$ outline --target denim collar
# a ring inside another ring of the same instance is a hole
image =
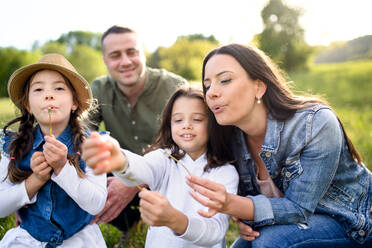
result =
[[[266,151],[275,153],[278,151],[280,143],[280,136],[284,126],[284,122],[281,122],[276,120],[270,115],[267,116],[266,128],[266,132],[264,142],[262,146],[262,151]]]
[[[281,122],[276,120],[270,115],[268,115],[266,125],[266,132],[264,140],[264,142],[261,148],[262,152],[270,152],[275,153],[278,151],[280,143],[280,136],[284,126],[284,122]],[[247,160],[252,158],[252,157],[247,148],[245,141],[245,133],[240,129],[238,129],[238,142],[240,143],[242,151],[242,154],[244,154],[244,159]]]
[[[63,143],[68,147],[72,144],[72,141],[70,136],[71,128],[69,124],[64,131],[57,137],[57,140]],[[33,145],[33,149],[35,150],[41,146],[45,141],[44,136],[41,131],[41,129],[39,125],[37,125],[36,128]]]

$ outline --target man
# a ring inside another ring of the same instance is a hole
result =
[[[139,154],[151,143],[160,125],[159,117],[166,102],[179,85],[186,83],[185,79],[163,69],[154,69],[146,67],[143,47],[136,32],[128,28],[117,26],[112,26],[102,35],[101,44],[103,55],[103,59],[109,74],[98,78],[93,81],[91,86],[94,98],[98,100],[98,111],[90,115],[90,119],[94,125],[94,129],[98,129],[100,123],[102,120],[110,134],[119,141],[121,147]],[[110,222],[125,232],[140,216],[137,209],[138,203],[138,197],[132,200],[138,191],[136,187],[125,186],[118,178],[108,177],[108,197],[105,207],[102,212],[95,217],[96,223]]]

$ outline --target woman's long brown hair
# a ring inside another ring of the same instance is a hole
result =
[[[248,46],[237,44],[230,44],[213,50],[206,56],[203,62],[202,79],[204,79],[205,71],[205,67],[210,58],[217,54],[224,54],[232,56],[244,69],[252,80],[260,80],[267,86],[266,93],[263,95],[262,100],[272,117],[280,121],[284,121],[292,118],[296,111],[305,107],[311,104],[323,104],[331,108],[327,102],[315,96],[300,96],[292,93],[287,82],[279,69],[264,52],[252,46]],[[346,132],[344,127],[338,116],[336,116],[340,124],[348,147],[352,157],[355,160],[359,163],[362,163],[362,157],[352,143]],[[203,89],[204,95],[207,93],[203,83]]]

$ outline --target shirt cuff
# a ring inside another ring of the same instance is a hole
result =
[[[189,216],[187,216],[188,220],[188,224],[186,229],[184,233],[181,235],[178,234],[174,232],[174,233],[176,236],[185,240],[191,241],[193,242],[199,239],[200,235],[200,230],[203,230],[202,225],[204,224],[201,220],[197,218],[193,218]]]
[[[112,171],[115,172],[117,174],[124,174],[128,168],[129,166],[129,160],[127,156],[124,151],[121,151],[125,158],[126,159],[125,164],[124,164],[122,169],[120,170]]]
[[[274,222],[274,215],[271,203],[269,199],[265,196],[261,194],[260,195],[252,196],[250,195],[246,197],[248,197],[253,200],[254,208],[254,218],[255,226],[262,226],[275,223]]]
[[[136,174],[136,168],[129,166],[132,164],[136,164],[136,156],[140,156],[123,149],[121,149],[121,152],[126,156],[127,162],[126,166],[124,167],[126,168],[121,171],[112,171],[112,174],[117,177],[121,179],[122,182],[126,185],[131,187],[136,186],[138,185],[136,181],[135,179],[134,181],[134,174]],[[134,171],[135,173],[132,172]]]
[[[23,199],[22,201],[24,205],[28,204],[32,204],[36,202],[37,198],[37,196],[38,192],[36,192],[34,196],[30,199],[29,198],[26,187],[25,182],[25,180],[23,180],[21,184],[18,186],[21,187],[23,190],[22,189],[23,193]]]
[[[53,172],[52,176],[51,174],[51,179],[57,183],[58,182],[63,182],[64,177],[65,178],[68,178],[71,174],[72,173],[76,170],[74,166],[69,163],[69,161],[68,160],[62,169],[61,169],[59,174],[57,175]]]

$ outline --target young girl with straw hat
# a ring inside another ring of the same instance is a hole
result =
[[[91,169],[80,159],[79,147],[87,134],[81,123],[82,114],[90,108],[92,96],[88,83],[62,55],[56,54],[46,54],[37,63],[25,66],[14,72],[8,81],[8,91],[10,98],[20,111],[21,115],[8,123],[1,132],[0,191],[0,218],[5,217],[16,211],[21,220],[21,225],[8,231],[0,243],[0,247],[106,247],[103,237],[97,224],[90,224],[93,217],[103,209],[107,195],[105,174],[97,176],[93,174]],[[19,121],[19,127],[17,132],[8,131],[9,126]]]

